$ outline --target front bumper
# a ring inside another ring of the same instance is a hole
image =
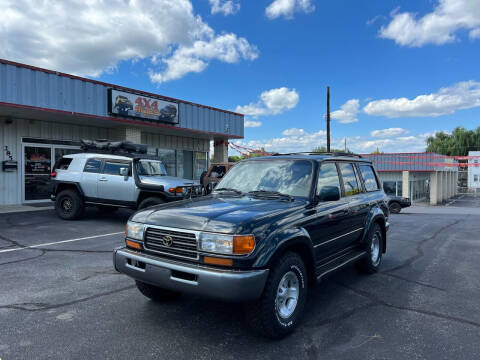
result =
[[[114,250],[113,262],[116,270],[140,281],[166,289],[208,297],[231,302],[255,300],[261,296],[268,276],[268,269],[252,270],[246,271],[226,270],[198,265],[189,264],[160,258],[148,255],[122,247]]]

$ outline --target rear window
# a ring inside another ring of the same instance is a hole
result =
[[[84,172],[97,173],[99,173],[101,168],[101,165],[102,163],[100,159],[89,159],[86,164],[84,170]]]
[[[368,165],[360,165],[360,171],[364,180],[365,186],[367,191],[374,191],[379,190],[379,185],[376,177],[372,167]]]
[[[72,158],[61,158],[55,163],[54,167],[54,171],[57,170],[67,170],[69,166],[72,161]]]
[[[339,163],[339,167],[342,175],[345,193],[345,196],[351,196],[362,192],[359,185],[357,179],[354,169],[353,164],[349,163]]]

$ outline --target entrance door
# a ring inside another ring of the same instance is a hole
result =
[[[39,202],[49,200],[51,192],[51,184],[50,175],[55,162],[64,155],[80,152],[79,146],[57,145],[37,143],[23,143],[23,186],[24,202]]]
[[[46,200],[50,198],[51,187],[50,176],[52,165],[52,147],[49,145],[34,144],[30,145],[23,145],[24,175],[24,201],[37,201]]]

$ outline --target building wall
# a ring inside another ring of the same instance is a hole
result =
[[[480,189],[480,158],[475,158],[477,159],[469,159],[468,164],[469,162],[468,171],[468,188],[471,189]],[[471,156],[480,156],[480,151],[470,151],[468,155]]]
[[[110,138],[112,129],[87,126],[65,124],[33,120],[13,119],[11,124],[7,124],[3,119],[0,122],[0,148],[2,152],[0,157],[1,161],[8,160],[5,150],[6,145],[14,160],[18,161],[18,170],[15,172],[6,172],[0,171],[0,205],[13,204],[17,204],[22,202],[22,167],[23,163],[22,154],[22,137],[27,137],[57,140],[64,140],[77,141],[83,139]]]
[[[105,117],[109,117],[107,106],[107,90],[110,86],[94,83],[80,79],[57,75],[56,73],[41,71],[13,65],[0,62],[0,102],[11,103],[65,111]],[[240,115],[184,102],[179,102],[179,122],[178,127],[194,130],[243,137],[244,133],[244,117]]]
[[[117,140],[121,140],[122,138],[117,129],[66,124],[35,120],[13,119],[11,124],[7,124],[2,118],[0,121],[0,148],[2,152],[0,157],[0,161],[8,160],[5,149],[6,145],[14,160],[18,161],[18,170],[14,172],[5,172],[0,170],[0,205],[18,204],[22,202],[23,196],[22,181],[23,167],[24,163],[22,157],[22,137],[28,137],[42,139],[57,140],[78,141],[82,139],[100,139],[105,138]],[[187,150],[208,152],[210,143],[208,139],[203,139],[142,133],[142,142],[152,147],[179,150]]]

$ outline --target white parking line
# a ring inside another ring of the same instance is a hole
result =
[[[30,246],[20,247],[9,249],[0,250],[0,253],[4,253],[9,252],[23,250],[27,249],[43,247],[53,245],[72,242],[80,241],[85,240],[116,235],[122,234],[125,232],[121,231],[123,232],[118,232],[99,235],[95,235],[86,237],[72,239],[54,242],[39,244]]]

